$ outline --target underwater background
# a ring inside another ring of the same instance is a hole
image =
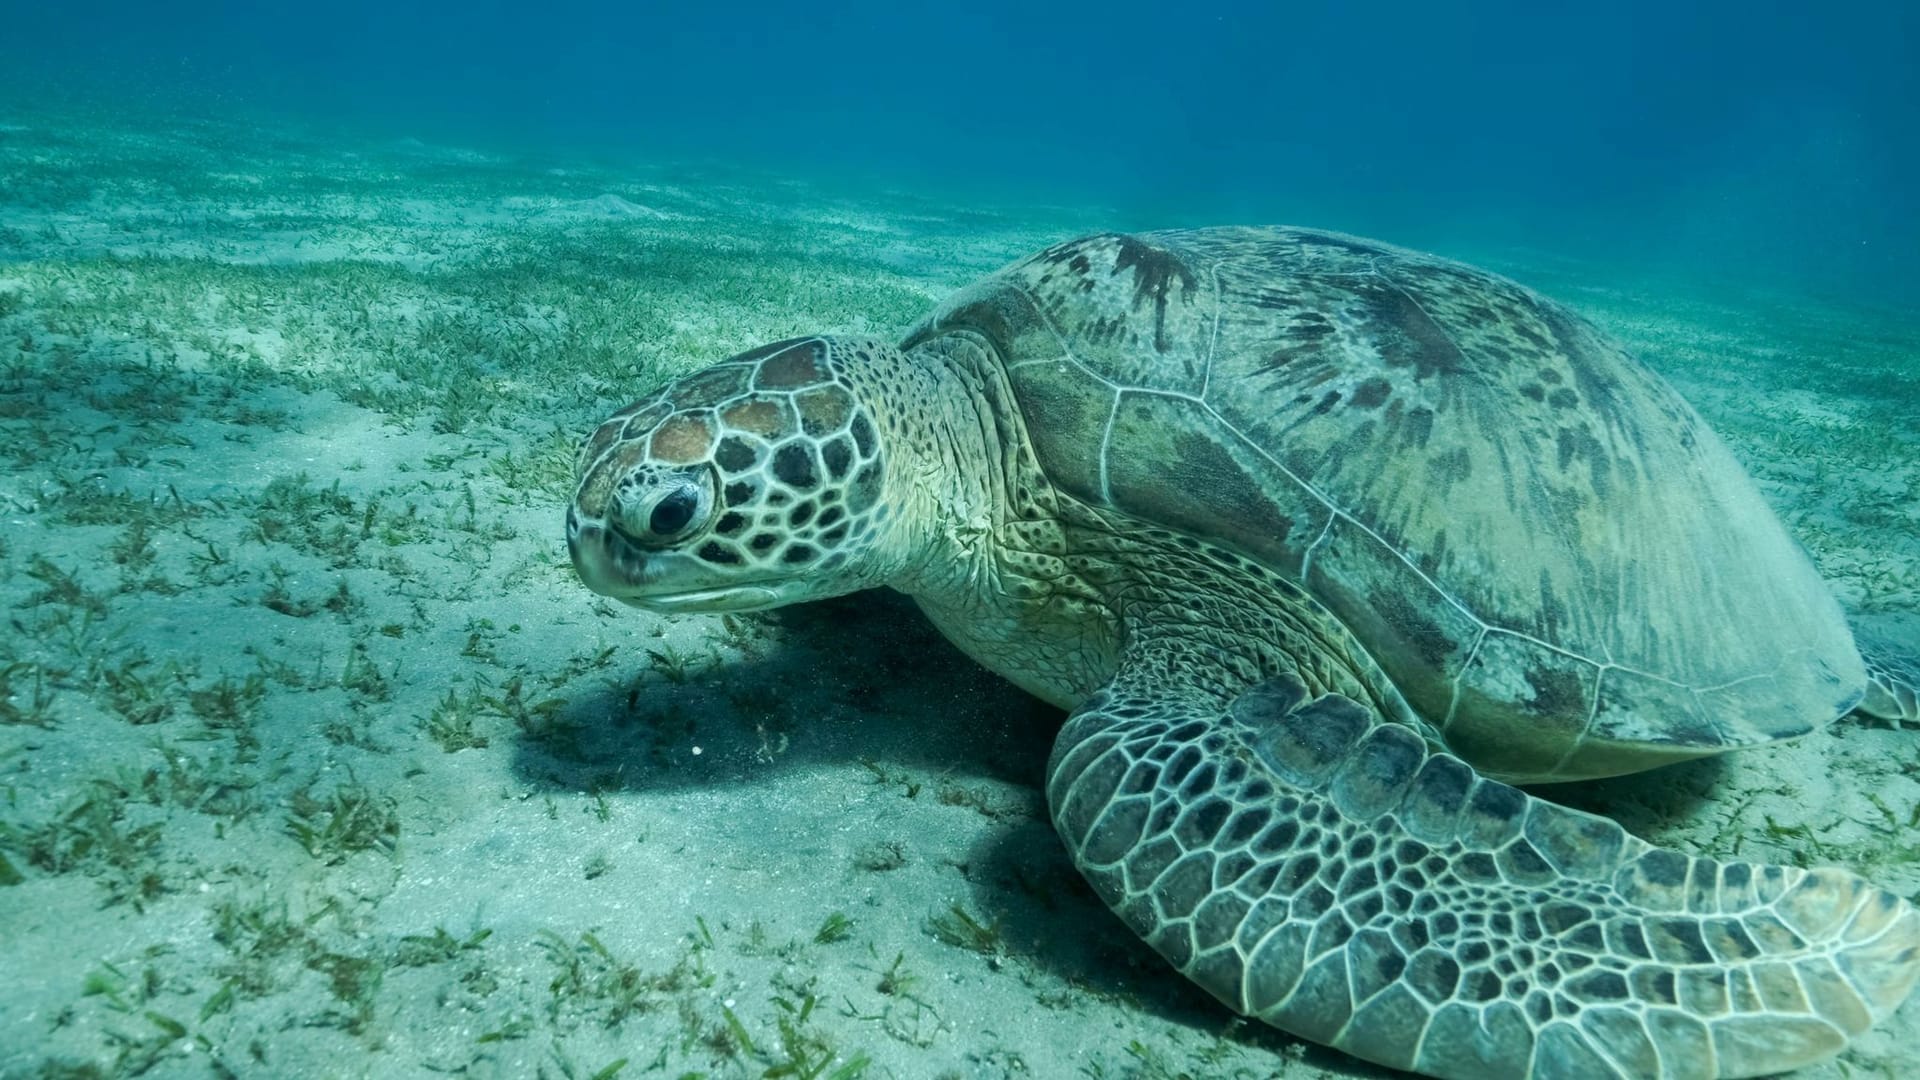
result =
[[[0,912],[0,1077],[1275,1077],[1380,1075],[1380,1069],[1237,1020],[1171,973],[1085,890],[1048,825],[1039,786],[1058,715],[970,665],[895,595],[876,592],[774,613],[670,620],[608,604],[574,578],[561,531],[579,437],[658,382],[765,342],[809,332],[897,334],[951,290],[1024,254],[1085,231],[1282,222],[1344,230],[1485,265],[1572,305],[1668,377],[1727,440],[1862,626],[1920,648],[1920,8],[1904,4],[1009,4],[413,4],[331,3],[0,7]],[[1788,745],[1552,792],[1659,843],[1720,857],[1848,867],[1905,896],[1920,894],[1920,734],[1845,723]],[[1920,1015],[1912,1004],[1811,1076],[1908,1075],[1920,1066]]]
[[[354,132],[465,141],[490,149],[697,159],[856,186],[884,183],[963,200],[995,196],[1114,208],[1130,222],[1305,221],[1432,246],[1446,239],[1525,243],[1701,276],[1764,275],[1841,292],[1865,289],[1911,300],[1920,252],[1920,216],[1910,192],[1920,169],[1920,10],[1906,3],[1773,4],[1632,2],[1568,6],[1510,2],[1325,4],[977,3],[925,6],[871,0],[822,4],[348,3],[10,5],[4,54],[15,93],[46,101],[83,89],[134,108],[272,115]]]

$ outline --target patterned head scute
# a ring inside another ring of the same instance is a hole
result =
[[[586,439],[578,459],[579,486],[568,516],[569,547],[583,579],[596,590],[639,604],[667,596],[782,580],[781,603],[798,599],[789,580],[800,571],[837,569],[872,538],[885,513],[881,499],[886,468],[877,425],[853,392],[836,352],[843,344],[814,337],[769,344],[683,378],[611,417]],[[762,606],[738,596],[728,607]],[[771,603],[771,591],[751,594]]]

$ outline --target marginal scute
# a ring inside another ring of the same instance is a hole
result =
[[[1480,640],[1461,683],[1458,701],[1450,706],[1457,715],[1473,716],[1472,723],[1448,725],[1449,746],[1483,771],[1499,776],[1542,777],[1554,775],[1561,760],[1574,751],[1584,736],[1599,681],[1599,668],[1591,661],[1543,646],[1539,641],[1492,629]]]

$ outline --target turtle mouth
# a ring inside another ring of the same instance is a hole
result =
[[[636,594],[617,597],[623,602],[633,607],[658,613],[711,613],[748,611],[778,606],[781,602],[780,590],[775,586],[756,584],[741,584],[673,592]]]
[[[569,549],[578,577],[593,591],[636,608],[661,613],[737,612],[772,607],[787,602],[788,581],[730,581],[695,556],[679,551],[646,551],[628,542],[617,533],[596,524],[583,525],[569,515]]]

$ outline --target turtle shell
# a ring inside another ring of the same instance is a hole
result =
[[[907,347],[959,330],[984,335],[1000,354],[1040,465],[1061,490],[1081,500],[1229,546],[1298,582],[1352,632],[1453,750],[1491,774],[1528,781],[1608,775],[1804,733],[1850,709],[1864,693],[1865,672],[1839,604],[1722,442],[1670,386],[1577,315],[1504,278],[1442,259],[1337,234],[1282,228],[1231,228],[1088,237],[1052,247],[961,291],[909,333]]]

